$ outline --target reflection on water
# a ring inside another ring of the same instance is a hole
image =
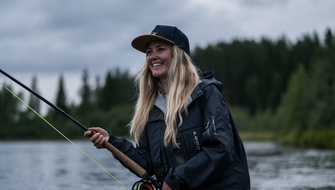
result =
[[[119,183],[105,172],[75,147],[66,141],[39,141],[37,142],[0,142],[0,171],[0,189],[13,189],[17,190],[24,189],[49,190],[72,189],[90,189],[94,188],[109,189],[127,189]],[[94,148],[90,142],[74,142],[117,179],[127,187],[130,188],[135,180],[139,180],[136,176],[123,168],[111,155],[107,150],[98,150]]]
[[[273,143],[255,142],[249,142],[244,145],[248,154],[248,158],[252,187],[254,189],[335,189],[335,150],[295,149],[297,148],[282,148]]]
[[[74,142],[118,180],[115,180],[82,153],[74,146],[66,141],[42,141],[32,142],[28,142],[0,142],[0,188],[5,190],[16,189],[14,190],[29,189],[43,190],[78,189],[90,189],[94,188],[103,189],[130,189],[134,182],[138,180],[136,176],[125,169],[114,159],[108,151],[104,149],[98,150],[93,147],[90,142],[84,141],[80,141]],[[297,149],[280,147],[273,143],[267,142],[245,142],[245,147],[247,152],[250,171],[252,189],[335,189],[335,151],[331,150]]]

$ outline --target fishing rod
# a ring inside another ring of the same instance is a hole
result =
[[[106,140],[103,145],[106,148],[116,157],[124,163],[130,168],[137,174],[143,178],[145,178],[137,182],[133,185],[132,189],[142,190],[158,190],[161,188],[161,184],[158,182],[152,177],[148,175],[147,176],[147,171],[114,146],[108,142]],[[74,123],[85,131],[88,131],[88,128],[75,119],[60,108],[49,101],[37,93],[33,90],[22,83],[1,69],[0,68],[0,72],[7,77],[28,91],[47,104],[55,110],[59,112],[64,116],[69,119]],[[91,135],[95,135],[93,131],[91,131]]]

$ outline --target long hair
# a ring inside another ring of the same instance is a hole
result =
[[[164,145],[167,146],[172,143],[173,145],[177,146],[177,128],[183,123],[182,114],[184,111],[187,115],[187,102],[192,92],[198,84],[198,69],[192,62],[190,57],[182,50],[173,44],[172,49],[172,62],[168,72],[168,82],[169,92],[167,100],[165,119],[166,128],[164,136]],[[149,111],[153,108],[159,88],[161,88],[159,78],[153,77],[147,62],[141,68],[140,72],[135,79],[136,86],[139,86],[139,96],[135,108],[134,115],[130,123],[130,135],[134,138],[136,143],[139,145],[139,140],[145,129],[149,116]]]

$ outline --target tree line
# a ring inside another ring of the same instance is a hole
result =
[[[231,108],[240,131],[244,132],[257,133],[266,131],[278,135],[281,142],[302,146],[331,147],[335,148],[335,140],[333,140],[335,125],[335,69],[335,38],[331,29],[327,28],[321,39],[317,33],[303,35],[293,43],[284,36],[274,39],[264,37],[257,41],[253,39],[235,39],[230,42],[223,41],[203,47],[196,47],[192,52],[191,56],[194,62],[202,71],[211,70],[215,72],[214,77],[223,83],[223,95]],[[82,86],[80,92],[81,101],[78,105],[68,102],[63,77],[60,76],[55,104],[87,126],[102,126],[118,135],[126,135],[128,131],[126,125],[130,120],[134,103],[136,99],[136,89],[133,83],[134,76],[130,75],[128,71],[122,71],[117,68],[107,72],[102,83],[97,75],[95,85],[88,84],[89,72],[84,70],[82,76]],[[3,88],[0,91],[0,116],[1,122],[0,139],[8,139],[17,138],[22,139],[59,138],[59,135],[46,126],[45,122],[30,110],[22,108],[22,104]],[[64,133],[77,137],[82,136],[82,132],[60,114],[51,109],[44,117]],[[31,96],[28,101],[30,106],[36,110],[40,110],[40,103],[35,97]],[[37,78],[33,77],[31,87],[36,91]],[[22,97],[22,92],[17,93]]]
[[[131,119],[132,109],[133,105],[136,99],[135,92],[135,88],[133,84],[133,78],[128,71],[123,71],[115,69],[107,72],[103,82],[100,82],[100,77],[96,77],[96,85],[89,85],[89,74],[88,70],[84,70],[82,76],[82,84],[79,94],[81,99],[78,105],[70,102],[67,97],[65,86],[64,77],[60,76],[58,82],[55,101],[49,101],[83,125],[87,127],[96,126],[102,126],[107,129],[111,130],[117,135],[125,135],[129,132],[126,126]],[[50,127],[54,127],[65,135],[75,139],[83,136],[83,131],[70,120],[61,113],[50,107],[45,115],[40,116],[35,113],[40,113],[42,103],[38,98],[31,94],[27,102],[29,107],[23,105],[14,95],[10,93],[4,87],[0,91],[0,117],[1,125],[0,139],[4,140],[9,139],[58,139],[63,137]],[[37,87],[37,77],[35,76],[32,81],[31,88],[36,93],[41,95]],[[22,91],[15,93],[18,97],[24,101],[23,92]],[[12,92],[11,84],[3,84]]]
[[[316,32],[304,35],[295,42],[291,42],[284,36],[276,40],[272,40],[268,38],[263,38],[259,41],[251,40],[240,40],[236,39],[229,43],[222,42],[202,48],[196,47],[192,58],[201,69],[211,69],[216,72],[215,77],[223,83],[223,93],[228,103],[233,106],[238,125],[242,131],[249,131],[253,133],[268,131],[276,135],[275,139],[281,142],[301,146],[324,148],[335,148],[335,105],[335,38],[330,28],[327,28],[322,41]]]

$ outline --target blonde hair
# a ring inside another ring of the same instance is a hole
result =
[[[172,49],[172,62],[168,73],[168,77],[169,94],[167,99],[165,119],[166,127],[164,138],[164,145],[167,146],[171,143],[177,147],[177,128],[183,123],[182,114],[183,110],[187,115],[187,102],[192,92],[198,84],[198,70],[192,62],[190,57],[182,50],[173,44]],[[136,78],[135,81],[139,89],[139,96],[135,108],[135,112],[130,124],[130,134],[139,146],[139,140],[144,131],[148,121],[150,111],[153,107],[158,93],[158,89],[161,88],[160,83],[158,78],[153,77],[147,63],[145,63]]]

